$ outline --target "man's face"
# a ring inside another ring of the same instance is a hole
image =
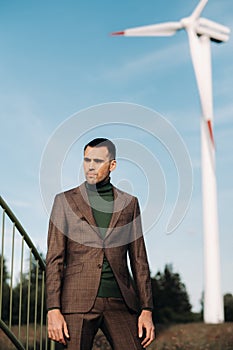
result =
[[[114,170],[116,166],[116,160],[110,160],[110,156],[107,147],[103,146],[104,147],[92,147],[88,146],[85,151],[84,154],[84,161],[83,163],[84,167],[84,171],[86,179],[89,184],[96,184],[105,179],[109,177],[110,172]]]

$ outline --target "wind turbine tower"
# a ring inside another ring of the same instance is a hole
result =
[[[215,148],[213,132],[213,107],[211,61],[211,53],[210,40],[217,43],[226,42],[229,38],[230,31],[229,28],[200,16],[208,0],[201,0],[193,12],[190,16],[182,19],[178,22],[169,22],[138,27],[124,30],[124,31],[112,33],[112,35],[137,36],[173,36],[178,30],[186,29],[188,36],[191,56],[199,92],[202,112],[202,117],[200,122],[201,134],[202,172],[203,221],[204,245],[204,278],[205,282],[204,291],[204,321],[207,323],[220,323],[224,321],[224,316],[223,299],[221,290],[220,271],[219,236],[218,223],[217,194],[215,163]]]

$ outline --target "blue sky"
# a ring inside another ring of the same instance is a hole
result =
[[[150,0],[143,2],[138,0],[100,1],[28,1],[12,2],[1,0],[0,5],[0,43],[1,47],[0,64],[1,83],[0,89],[1,141],[1,194],[19,218],[37,247],[45,253],[48,217],[41,200],[39,177],[42,154],[48,141],[55,129],[76,113],[91,106],[112,102],[134,103],[156,111],[171,123],[184,140],[192,160],[193,174],[193,194],[188,212],[178,229],[172,235],[166,235],[164,226],[174,200],[177,183],[175,171],[158,145],[154,145],[133,130],[129,138],[145,144],[159,160],[166,178],[167,194],[163,216],[145,237],[153,275],[167,263],[172,263],[186,285],[195,310],[200,309],[200,300],[203,287],[203,262],[200,153],[200,104],[186,34],[183,30],[173,37],[163,38],[138,38],[110,37],[111,32],[136,26],[176,20],[189,15],[197,4],[197,0]],[[216,150],[222,281],[222,293],[233,292],[233,272],[232,250],[233,246],[231,201],[233,197],[232,179],[233,173],[233,156],[232,152],[233,112],[232,92],[233,88],[232,39],[221,45],[212,44],[213,89],[214,101],[214,127]],[[79,140],[64,164],[64,190],[75,186],[77,177],[72,168],[78,169],[81,160],[80,153],[84,142],[101,132],[106,136],[114,138],[126,137],[127,130],[108,127],[104,129],[97,129]],[[202,15],[233,28],[233,5],[231,0],[210,0]],[[143,208],[146,186],[142,177],[138,186],[129,168],[128,174],[132,177],[133,187],[128,188],[138,196]],[[117,171],[112,178],[116,183],[121,181]],[[127,172],[122,174],[122,187],[127,176]],[[74,165],[75,151],[78,155]],[[80,123],[86,122],[80,118]]]

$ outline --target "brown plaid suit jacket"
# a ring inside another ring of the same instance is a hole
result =
[[[54,202],[50,219],[48,234],[48,248],[46,260],[46,284],[47,308],[60,308],[63,313],[86,313],[92,308],[98,291],[104,254],[109,262],[119,286],[126,305],[131,309],[136,311],[140,308],[152,308],[152,299],[150,275],[141,224],[140,212],[137,198],[113,187],[114,199],[114,211],[105,238],[102,239],[93,217],[86,190],[85,182],[78,187],[57,195]],[[127,264],[127,253],[129,257],[134,283],[132,281]]]

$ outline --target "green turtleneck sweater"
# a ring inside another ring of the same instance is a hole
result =
[[[111,219],[113,211],[114,199],[112,186],[109,179],[107,182],[99,183],[96,185],[91,185],[86,183],[87,192],[90,204],[92,208],[93,215],[102,237],[104,240],[105,235]],[[100,284],[98,292],[98,297],[122,297],[120,290],[110,265],[108,261],[104,255]]]

